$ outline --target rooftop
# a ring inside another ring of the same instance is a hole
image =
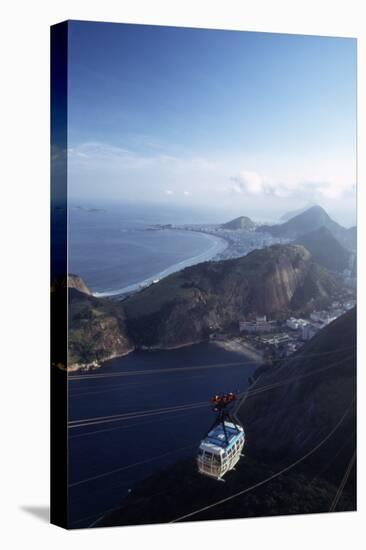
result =
[[[243,428],[240,426],[238,426],[239,432],[233,423],[225,421],[225,427],[229,443],[227,446],[224,430],[222,424],[219,425],[212,429],[201,443],[200,448],[207,450],[219,452],[226,449],[229,446],[235,443],[238,438],[243,432]]]

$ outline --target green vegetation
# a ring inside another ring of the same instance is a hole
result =
[[[104,360],[108,357],[125,354],[137,347],[168,349],[202,341],[208,338],[214,332],[225,332],[238,325],[239,320],[265,314],[272,319],[282,319],[295,314],[303,314],[317,308],[329,305],[339,292],[340,284],[334,276],[314,262],[308,250],[299,245],[276,245],[264,249],[256,250],[244,257],[217,262],[205,262],[185,269],[169,276],[121,302],[96,298],[85,292],[82,280],[73,278],[73,288],[69,288],[69,365],[86,365]],[[55,293],[61,291],[55,285]]]
[[[68,364],[72,366],[76,364],[87,365],[100,362],[116,355],[123,355],[131,351],[133,347],[126,333],[125,318],[122,305],[106,300],[98,299],[72,288],[69,291],[69,329],[68,352]]]

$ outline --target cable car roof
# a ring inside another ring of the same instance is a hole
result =
[[[220,452],[229,448],[235,443],[238,438],[244,434],[244,429],[240,426],[236,427],[233,423],[225,421],[225,427],[229,443],[227,444],[224,430],[222,425],[218,425],[211,430],[207,435],[205,439],[201,443],[200,448],[209,451],[216,452],[220,453]]]

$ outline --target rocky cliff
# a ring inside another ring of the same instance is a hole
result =
[[[60,277],[55,280],[52,286],[52,290],[54,291],[62,289],[71,288],[75,289],[85,294],[90,295],[92,294],[81,277],[77,275],[73,274],[69,274],[68,276]]]
[[[123,308],[120,303],[95,298],[74,288],[69,288],[68,297],[68,320],[69,324],[68,353],[68,370],[74,370],[88,366],[96,367],[103,361],[112,357],[125,355],[134,349],[133,343],[127,334],[125,316]]]

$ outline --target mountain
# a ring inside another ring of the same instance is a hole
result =
[[[354,435],[355,425],[355,404],[353,400],[355,395],[356,357],[356,310],[352,309],[322,330],[295,356],[282,367],[260,377],[253,388],[253,396],[249,396],[240,409],[238,415],[245,426],[248,438],[251,442],[251,455],[265,461],[280,461],[301,455],[313,447],[329,433],[347,410],[349,410],[335,438],[329,441],[324,450],[328,456],[332,456],[339,448],[340,442],[347,447],[350,457],[355,445]],[[324,465],[325,458],[320,451],[317,466]],[[268,392],[260,390],[274,384],[280,386]],[[326,474],[331,477],[331,467]],[[286,385],[286,380],[294,381]]]
[[[301,213],[282,224],[274,225],[264,225],[257,228],[258,232],[266,232],[276,237],[281,237],[293,240],[305,234],[320,229],[322,226],[329,230],[341,245],[351,250],[355,248],[355,230],[346,229],[332,219],[322,207],[318,206],[314,206]]]
[[[169,276],[121,302],[98,298],[79,290],[86,287],[80,278],[68,280],[79,288],[68,288],[69,337],[68,342],[68,368],[74,370],[87,366],[97,366],[106,359],[127,354],[136,348],[159,349],[168,349],[205,341],[212,332],[236,328],[240,319],[263,315],[273,319],[286,317],[293,314],[305,315],[317,308],[323,308],[330,304],[339,293],[339,284],[335,277],[313,260],[309,251],[298,245],[276,245],[260,250],[256,250],[244,257],[218,262],[207,262],[190,267]],[[66,291],[66,287],[56,285],[55,298]]]
[[[251,230],[255,229],[255,225],[253,221],[248,217],[244,216],[241,216],[221,225],[222,230],[223,229],[236,230]]]
[[[342,246],[339,242],[327,228],[324,226],[316,230],[305,234],[296,239],[296,243],[301,245],[308,249],[316,262],[331,271],[341,272],[349,266],[351,254],[347,249]]]
[[[318,205],[312,204],[314,203],[309,203],[307,206],[300,208],[299,209],[284,213],[280,218],[281,223],[282,222],[286,222],[292,218],[304,212],[310,208],[311,208]]]
[[[87,367],[98,367],[101,362],[116,356],[121,356],[133,351],[134,347],[127,333],[124,310],[120,303],[94,297],[80,276],[72,274],[57,278],[53,283],[51,289],[51,312],[53,316],[52,351],[52,362],[63,370],[66,369],[71,371]],[[63,344],[67,337],[68,344],[67,351]],[[67,322],[67,335],[63,334],[66,329]]]
[[[74,288],[69,288],[68,297],[68,370],[74,370],[88,366],[97,366],[103,361],[118,356],[126,355],[134,349],[133,344],[127,334],[124,310],[120,303],[94,297]]]
[[[357,228],[356,226],[352,226],[346,230],[346,232],[344,236],[344,246],[345,246],[350,250],[354,252],[358,251],[357,250]]]
[[[271,318],[281,318],[294,313],[305,313],[317,307],[324,307],[332,301],[339,290],[338,284],[332,275],[313,261],[311,255],[304,247],[296,245],[276,245],[260,250],[256,250],[244,257],[218,262],[208,262],[189,267],[164,279],[127,299],[123,303],[127,318],[127,329],[136,345],[154,348],[172,348],[202,341],[216,330],[225,330],[237,325],[239,319],[264,314]]]
[[[356,509],[356,472],[354,465],[356,446],[356,406],[355,402],[356,350],[356,313],[354,308],[322,330],[293,358],[280,368],[272,369],[258,377],[236,412],[246,431],[245,453],[233,472],[225,474],[225,484],[197,474],[194,448],[188,460],[181,461],[142,481],[121,503],[121,507],[97,520],[97,526],[122,525],[179,521],[191,521],[305,513],[323,513],[332,510],[347,511]]]

